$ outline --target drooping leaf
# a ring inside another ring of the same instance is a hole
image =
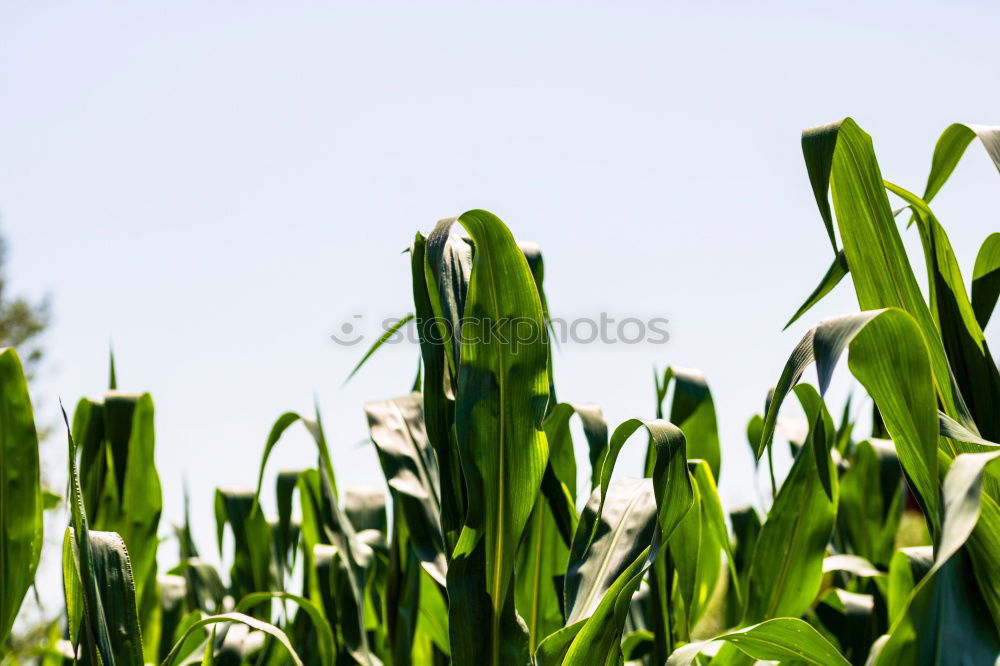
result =
[[[631,419],[618,426],[613,433],[601,468],[600,483],[595,489],[576,531],[571,551],[569,572],[581,572],[577,579],[567,575],[566,590],[567,627],[549,636],[539,645],[537,657],[540,664],[558,664],[616,663],[621,658],[620,637],[630,610],[632,597],[649,567],[656,559],[660,544],[674,533],[694,502],[694,488],[687,466],[685,436],[675,425],[663,420],[646,421]],[[652,481],[657,527],[647,549],[633,553],[627,549],[639,548],[643,543],[629,543],[627,539],[606,539],[598,549],[597,543],[614,526],[628,526],[620,520],[611,520],[602,531],[606,521],[605,506],[608,501],[621,502],[620,494],[637,502],[642,486],[621,486],[613,498],[611,494],[613,468],[624,445],[639,428],[644,428],[649,436],[653,457]],[[657,618],[656,622],[663,624],[665,618]]]
[[[985,329],[990,319],[1000,295],[1000,232],[994,232],[988,236],[981,246],[974,265],[970,297],[972,307],[980,328]]]
[[[718,431],[714,401],[705,376],[700,370],[674,367],[670,367],[665,371],[663,384],[657,386],[658,400],[658,413],[663,414],[661,405],[671,381],[674,389],[669,412],[666,418],[680,428],[686,437],[689,458],[706,460],[715,479],[719,479],[720,465],[720,452]]]
[[[826,390],[840,355],[850,345],[852,359],[859,354],[855,351],[858,336],[865,330],[867,343],[860,344],[863,369],[856,369],[853,360],[850,368],[873,397],[895,442],[900,461],[926,513],[932,522],[937,520],[937,443],[936,424],[927,417],[926,406],[935,404],[935,389],[926,345],[922,344],[923,337],[912,317],[897,309],[863,312],[826,319],[807,333],[793,351],[782,373],[769,406],[758,450],[758,455],[770,444],[780,407],[786,395],[799,379],[809,363],[816,361],[821,394]]]
[[[833,216],[828,196],[829,185],[832,172],[834,154],[837,147],[841,125],[845,121],[838,121],[831,123],[803,130],[801,140],[802,150],[814,196],[829,237],[834,253],[838,253]]]
[[[951,175],[971,141],[978,136],[995,166],[1000,170],[1000,127],[960,123],[955,123],[946,128],[936,144],[932,159],[932,163],[923,197],[925,201],[930,202],[943,186]]]
[[[578,535],[593,535],[587,549],[570,563],[566,579],[566,597],[567,619],[566,627],[552,634],[539,645],[536,660],[540,666],[620,663],[621,657],[620,641],[631,598],[659,548],[659,526],[656,496],[651,479],[623,479],[609,485],[606,490],[595,489],[585,509],[578,528]]]
[[[787,617],[778,617],[755,625],[719,636],[709,641],[688,644],[676,650],[667,662],[667,666],[688,666],[694,663],[697,655],[716,641],[725,641],[735,646],[745,654],[755,659],[763,660],[812,664],[818,666],[848,666],[849,662],[819,633],[807,623],[797,618]]]
[[[562,627],[565,622],[562,594],[562,584],[569,557],[569,549],[577,524],[576,496],[577,492],[577,466],[569,424],[571,417],[578,414],[586,437],[593,484],[598,483],[601,462],[606,454],[608,443],[607,424],[599,407],[592,404],[559,403],[550,410],[543,425],[550,452],[541,487],[541,494],[537,500],[518,550],[516,567],[515,606],[527,624],[529,636],[529,650],[534,651],[542,639]]]
[[[833,209],[861,310],[872,310],[895,307],[904,310],[914,318],[927,346],[936,390],[947,412],[964,423],[971,420],[961,394],[954,385],[944,348],[934,320],[914,277],[890,207],[870,137],[851,118],[803,132],[803,148],[809,143],[813,159],[806,155],[815,195],[830,237],[834,239],[827,188],[832,192]],[[821,391],[825,388],[821,380]]]
[[[316,444],[322,467],[328,478],[335,495],[337,490],[332,461],[321,422],[318,405],[316,404],[315,419],[306,418],[295,412],[285,412],[275,422],[267,438],[261,460],[258,476],[257,489],[255,495],[259,503],[259,496],[263,486],[263,481],[266,465],[273,450],[280,440],[285,431],[296,422],[302,422]]]
[[[244,624],[255,630],[263,632],[276,639],[286,651],[288,656],[296,666],[303,666],[302,662],[283,631],[271,624],[237,612],[231,612],[202,618],[187,628],[160,666],[172,666],[178,658],[178,654],[187,637],[195,631],[214,624],[236,622]]]
[[[317,634],[321,659],[323,664],[331,664],[334,660],[334,635],[320,608],[309,600],[300,596],[285,592],[261,592],[250,594],[241,599],[235,609],[235,613],[243,613],[257,605],[277,599],[294,603],[309,617]]]

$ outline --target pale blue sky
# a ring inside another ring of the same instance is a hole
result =
[[[55,398],[101,393],[106,384],[108,341],[114,339],[122,389],[151,391],[157,404],[157,458],[165,493],[165,521],[179,519],[182,474],[192,488],[202,548],[212,550],[211,493],[216,485],[251,485],[270,423],[285,409],[308,410],[318,394],[342,486],[380,482],[361,409],[363,401],[405,393],[415,368],[415,347],[386,348],[346,389],[340,386],[361,351],[334,346],[327,336],[354,313],[377,319],[410,310],[409,264],[401,252],[416,230],[475,206],[498,213],[520,238],[538,241],[546,257],[549,302],[556,316],[662,316],[670,319],[671,342],[662,346],[565,346],[556,355],[557,386],[564,400],[599,402],[612,423],[652,413],[652,364],[702,367],[715,393],[725,451],[721,492],[727,505],[755,500],[743,429],[803,331],[822,316],[857,309],[847,284],[787,333],[780,328],[827,268],[831,252],[801,163],[800,129],[852,114],[873,137],[886,178],[921,191],[937,136],[952,121],[1000,123],[995,3],[700,3],[283,3],[273,2],[67,3],[5,2],[0,6],[0,216],[11,247],[9,270],[17,291],[52,294],[55,320],[47,339],[50,356],[37,387],[45,420],[56,422]],[[934,204],[968,275],[981,239],[997,228],[998,175],[977,145]],[[271,469],[312,464],[312,449],[298,432]],[[56,437],[46,445],[54,480],[63,477],[64,441]],[[637,469],[642,446],[635,443],[623,463]]]

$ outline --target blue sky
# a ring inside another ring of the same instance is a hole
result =
[[[44,420],[56,423],[56,401],[101,394],[106,384],[108,343],[114,341],[122,389],[151,391],[157,406],[157,457],[165,495],[165,521],[180,519],[182,477],[191,487],[202,549],[212,544],[211,492],[218,485],[251,485],[270,424],[283,410],[310,410],[314,395],[320,400],[341,485],[380,483],[361,404],[408,391],[417,360],[414,346],[387,347],[345,388],[342,382],[362,351],[333,345],[328,335],[358,314],[367,325],[410,310],[407,246],[415,231],[471,208],[491,209],[522,238],[537,241],[545,253],[549,302],[556,316],[667,317],[671,339],[666,345],[564,345],[555,358],[560,399],[601,403],[611,423],[653,414],[652,365],[673,364],[704,369],[715,394],[724,449],[721,493],[728,506],[755,501],[752,464],[742,431],[803,331],[823,316],[857,309],[846,283],[789,332],[780,328],[826,270],[831,254],[801,161],[800,129],[852,114],[873,137],[885,178],[921,191],[937,136],[952,121],[1000,123],[995,46],[997,4],[807,3],[292,3],[254,2],[44,3],[7,1],[0,9],[0,224],[10,243],[9,272],[16,291],[53,296],[54,325],[45,339],[50,355],[35,389]],[[968,276],[981,239],[997,228],[998,175],[976,144],[934,204]],[[314,455],[303,433],[295,433],[271,469],[311,465]],[[64,441],[57,436],[45,445],[51,480],[64,479]],[[636,441],[622,458],[626,470],[637,471],[643,447]]]

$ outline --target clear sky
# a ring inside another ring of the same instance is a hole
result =
[[[58,395],[71,406],[82,395],[100,395],[107,383],[107,344],[114,342],[121,389],[151,391],[157,406],[157,458],[165,496],[164,522],[180,519],[182,477],[188,477],[202,550],[213,551],[212,489],[219,485],[252,485],[269,426],[283,410],[310,410],[314,394],[321,404],[341,486],[381,481],[361,409],[363,402],[407,392],[416,366],[415,346],[385,348],[346,388],[341,385],[362,349],[335,345],[328,336],[347,320],[371,334],[380,319],[411,310],[408,259],[400,254],[417,230],[473,207],[498,213],[519,238],[537,241],[545,254],[549,303],[556,316],[667,317],[671,339],[664,345],[563,345],[555,359],[560,399],[601,403],[611,424],[653,413],[652,365],[703,368],[715,394],[724,449],[721,493],[728,506],[754,500],[753,469],[743,431],[803,331],[820,318],[858,308],[846,282],[800,324],[782,334],[781,327],[826,270],[832,255],[801,163],[800,129],[852,114],[873,136],[885,177],[913,190],[922,191],[934,142],[951,121],[1000,123],[995,3],[618,3],[566,2],[447,3],[241,2],[6,2],[0,6],[0,224],[11,245],[8,268],[16,292],[52,295],[54,323],[46,339],[49,356],[35,390],[44,422],[56,424]],[[997,224],[1000,179],[979,145],[975,145],[934,204],[968,277],[980,242]],[[298,431],[271,468],[312,465],[313,449]],[[49,479],[64,479],[65,441],[57,436],[45,444]],[[642,446],[636,441],[622,460],[637,472]]]

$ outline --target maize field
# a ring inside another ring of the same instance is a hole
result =
[[[968,285],[931,203],[971,143],[981,144],[1000,169],[1000,128],[959,124],[948,126],[936,144],[926,185],[920,196],[882,178],[870,137],[850,118],[803,132],[805,167],[831,251],[829,269],[788,323],[800,319],[845,277],[853,284],[859,310],[817,322],[770,377],[746,378],[760,386],[761,412],[748,417],[746,445],[770,480],[765,505],[725,511],[716,488],[724,461],[710,386],[700,371],[669,366],[650,385],[650,414],[608,425],[599,405],[560,402],[553,378],[553,357],[542,255],[488,211],[472,210],[412,237],[406,257],[412,270],[413,323],[419,335],[420,368],[409,394],[363,405],[387,490],[358,492],[339,483],[319,413],[281,413],[265,438],[254,487],[214,491],[218,544],[195,544],[188,514],[171,530],[163,518],[151,395],[119,392],[113,374],[104,400],[81,399],[65,418],[69,483],[64,497],[42,491],[36,422],[17,352],[5,349],[0,362],[0,662],[129,666],[156,664],[555,666],[799,663],[822,665],[995,664],[1000,652],[1000,376],[983,334],[1000,293],[1000,232],[985,236]],[[12,630],[39,565],[45,510],[68,505],[62,553],[63,615],[36,645],[19,645]],[[316,444],[315,468],[281,469],[283,434],[303,426]],[[849,373],[865,392],[846,404],[829,404],[824,396],[835,373]],[[797,401],[809,422],[801,436],[780,437],[783,404]],[[623,447],[645,447],[645,467],[634,477],[613,473]],[[786,475],[775,474],[772,451],[788,445],[794,461]],[[907,257],[903,235],[918,234],[923,257]],[[180,561],[166,562],[157,550],[165,541],[176,541]],[[229,554],[221,570],[202,557],[206,548]],[[587,459],[574,456],[573,431],[585,434]],[[276,505],[262,506],[261,492],[273,486]],[[860,405],[873,426],[856,427]]]

